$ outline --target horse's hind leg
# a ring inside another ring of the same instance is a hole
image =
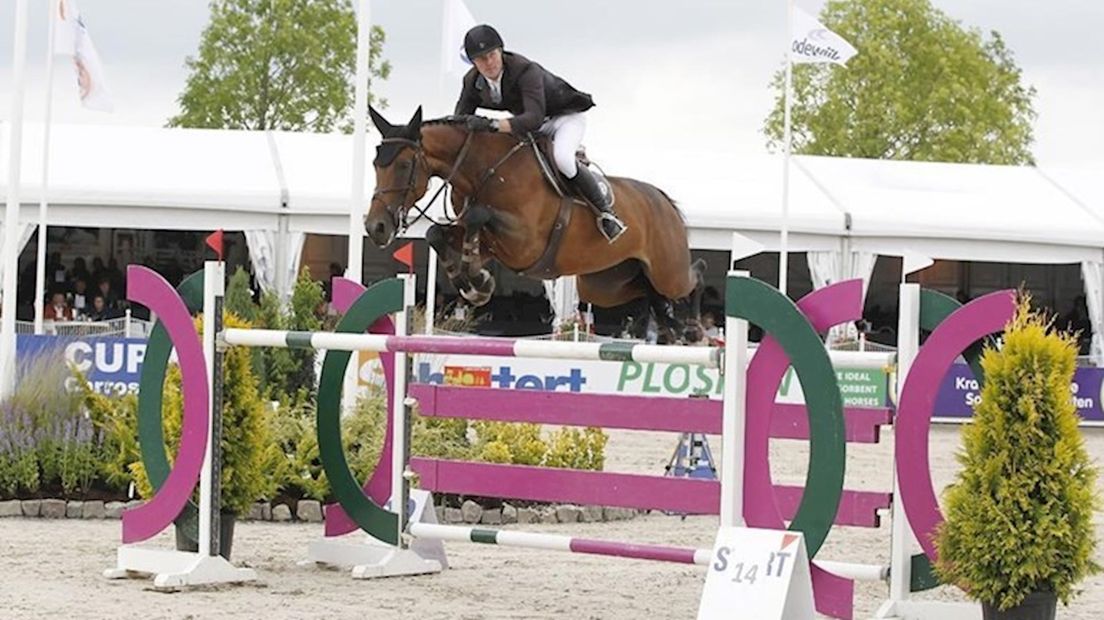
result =
[[[679,333],[681,329],[681,324],[676,315],[675,304],[661,293],[657,291],[650,281],[641,276],[642,285],[647,289],[647,301],[651,311],[651,316],[655,319],[657,327],[657,344],[672,344],[677,342]]]
[[[705,273],[707,265],[704,259],[698,259],[691,265],[690,269],[694,283],[694,287],[690,295],[676,302],[676,316],[682,325],[683,329],[683,337],[687,342],[694,343],[698,342],[704,338],[704,331],[701,325],[701,303],[705,287]]]
[[[650,292],[649,297],[655,317],[660,326],[670,331],[668,339],[680,339],[689,343],[699,342],[704,336],[700,321],[701,301],[704,291],[704,276],[707,263],[700,258],[679,273],[649,274],[648,283]],[[661,275],[667,278],[654,277]]]

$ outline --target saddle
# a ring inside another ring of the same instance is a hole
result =
[[[568,180],[553,163],[552,138],[542,134],[530,134],[529,141],[544,177],[558,194],[562,197],[569,197],[587,206],[591,206],[581,194],[574,190]],[[589,159],[584,148],[581,144],[576,153],[576,158],[578,165],[587,167],[595,177],[600,185],[604,186],[605,193],[611,197],[611,204],[616,204],[616,196],[610,183],[600,167]]]
[[[592,211],[597,211],[581,194],[574,190],[568,180],[559,171],[557,167],[551,164],[554,160],[552,152],[552,141],[550,137],[540,134],[530,134],[528,141],[544,177],[561,198],[557,219],[551,231],[544,251],[539,259],[531,266],[519,272],[519,275],[545,280],[557,279],[561,274],[555,270],[555,260],[564,235],[571,220],[574,205],[584,206]],[[599,167],[593,164],[586,155],[584,147],[580,147],[576,154],[578,165],[587,166],[611,198],[611,204],[615,203],[616,197],[611,184]]]

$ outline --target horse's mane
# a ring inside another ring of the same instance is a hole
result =
[[[448,126],[464,126],[467,120],[462,116],[450,115],[448,116],[432,119],[424,120],[421,125],[422,127],[443,125]]]

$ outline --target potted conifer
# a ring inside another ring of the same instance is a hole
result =
[[[220,554],[229,559],[232,547],[234,524],[239,517],[247,513],[255,502],[274,493],[276,484],[273,472],[269,471],[274,445],[268,411],[261,396],[258,379],[253,371],[250,349],[243,347],[230,347],[223,358],[222,454],[220,508]],[[180,369],[174,365],[169,368],[162,411],[167,453],[175,454],[180,438],[183,406]],[[194,525],[182,526],[178,524],[176,528],[177,549],[195,552],[198,547],[195,537]],[[142,463],[140,459],[131,466],[140,495],[152,498],[153,491]],[[227,312],[224,317],[224,328],[249,328],[251,324]],[[202,319],[198,319],[198,328],[202,334]]]
[[[1067,605],[1080,581],[1100,569],[1092,560],[1096,541],[1092,514],[1099,504],[1095,484],[1097,473],[1085,449],[1070,388],[1076,366],[1076,337],[1055,331],[1050,320],[1031,310],[1027,297],[1021,299],[1015,318],[1005,329],[1000,346],[986,349],[981,362],[985,379],[980,402],[975,405],[973,421],[962,428],[963,448],[957,456],[963,470],[945,493],[946,519],[934,538],[939,557],[935,570],[943,581],[960,586],[970,597],[981,602],[985,619],[1054,619],[1057,600]]]

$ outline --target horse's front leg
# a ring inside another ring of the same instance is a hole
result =
[[[479,205],[471,205],[464,213],[461,219],[464,231],[460,254],[460,277],[467,281],[468,286],[458,289],[462,297],[475,306],[482,306],[490,300],[494,292],[496,283],[492,275],[485,267],[487,261],[482,255],[480,249],[480,235],[491,220],[493,214],[489,208]]]
[[[465,290],[470,284],[462,271],[461,262],[461,250],[463,245],[464,231],[459,225],[442,226],[437,224],[429,227],[426,234],[426,241],[438,254],[440,264],[444,267],[446,275],[452,285],[459,291]]]

